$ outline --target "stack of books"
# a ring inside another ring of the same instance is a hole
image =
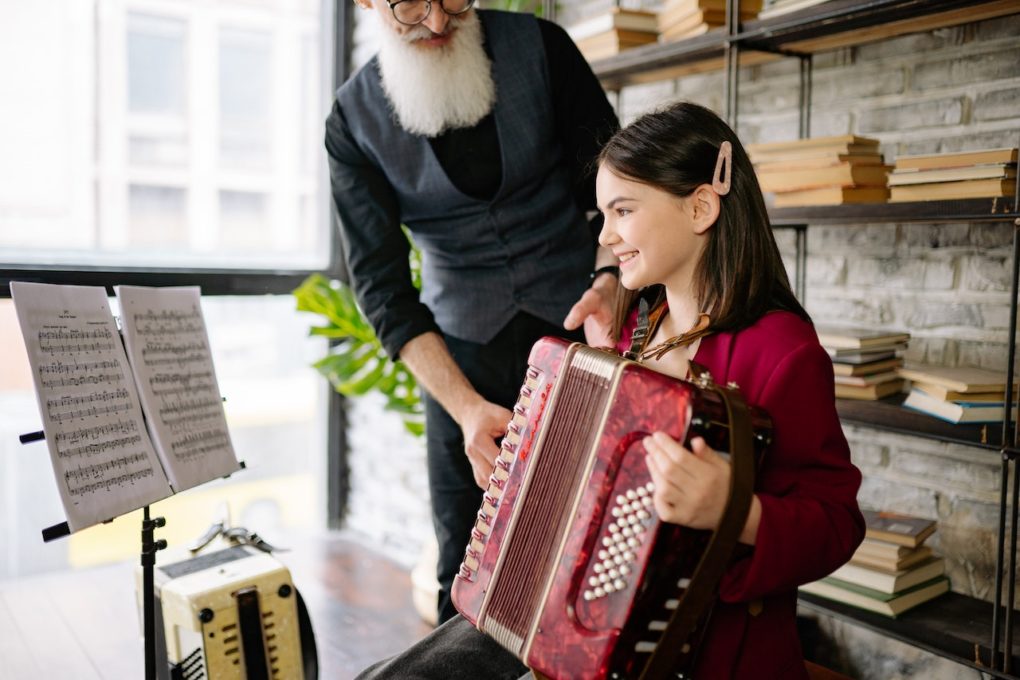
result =
[[[726,0],[667,0],[659,12],[658,19],[659,41],[664,42],[700,35],[713,28],[724,26],[726,21]],[[740,0],[739,21],[746,21],[754,19],[761,8],[761,0]]]
[[[658,38],[658,21],[657,14],[645,11],[611,7],[608,11],[581,21],[568,29],[568,33],[588,61],[594,61],[615,55],[624,50],[656,42]]]
[[[876,400],[901,392],[905,381],[896,371],[903,364],[901,356],[910,339],[910,333],[899,331],[883,331],[859,328],[831,327],[816,327],[819,341],[832,359],[835,383],[835,393],[838,398],[865,400]]]
[[[1012,197],[1014,193],[1018,153],[1017,148],[1000,148],[956,153],[907,156],[897,158],[889,180],[891,202],[903,202],[994,197]]]
[[[775,193],[774,207],[837,205],[852,203],[883,203],[888,199],[887,177],[891,167],[884,164],[877,139],[848,135],[842,135],[773,143],[751,144],[746,147],[753,161],[762,191]]]
[[[1006,383],[1001,373],[983,369],[966,367],[912,366],[896,369],[900,376],[911,381],[911,390],[904,402],[903,406],[955,424],[999,422],[1003,421],[1005,409],[1004,402]],[[1014,384],[1013,405],[1013,418],[1016,419],[1017,387]]]
[[[766,0],[765,6],[758,17],[761,19],[767,19],[821,4],[830,0]]]
[[[932,520],[900,514],[864,510],[867,527],[866,537],[849,562],[824,579],[800,587],[801,591],[892,617],[896,616],[949,590],[950,584],[946,577],[944,560],[922,544],[936,530],[936,523]]]

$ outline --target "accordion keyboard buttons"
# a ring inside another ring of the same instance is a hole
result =
[[[609,512],[612,519],[599,541],[600,547],[596,554],[598,560],[591,567],[592,575],[586,580],[589,587],[581,593],[585,601],[592,601],[626,589],[631,585],[629,578],[633,571],[630,565],[636,560],[636,553],[643,543],[644,535],[653,518],[651,513],[653,484],[649,483],[643,486],[627,490],[615,497],[615,503]]]

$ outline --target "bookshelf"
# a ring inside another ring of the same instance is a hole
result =
[[[902,35],[1017,13],[1016,0],[834,0],[826,3],[769,19],[744,22],[732,37],[723,27],[690,39],[635,48],[591,64],[595,74],[608,89],[615,90],[627,85],[673,78],[692,73],[723,69],[727,44],[738,44],[749,51],[741,55],[740,64],[744,66],[789,56],[800,56]]]
[[[831,0],[825,3],[770,19],[734,23],[693,38],[631,49],[591,64],[596,75],[608,90],[708,71],[723,71],[726,90],[726,118],[736,128],[739,67],[792,57],[800,60],[800,136],[809,137],[812,54],[924,31],[1020,13],[1020,4],[1013,0]],[[880,401],[836,400],[840,417],[846,424],[972,447],[981,455],[997,455],[1001,461],[996,579],[990,602],[952,592],[892,619],[802,593],[801,606],[914,646],[998,678],[1020,679],[1020,648],[1013,636],[1015,613],[1001,604],[1014,601],[1017,545],[1016,531],[1020,501],[1015,490],[1020,488],[1020,443],[1011,424],[953,425],[900,407],[902,396]],[[1020,179],[1011,198],[786,208],[769,210],[773,227],[796,230],[796,289],[799,296],[805,293],[806,239],[811,225],[856,225],[882,223],[993,223],[1013,233],[1012,278],[1007,366],[1015,366],[1020,272]],[[1012,368],[1007,369],[1006,384],[1015,380]],[[737,5],[729,0],[731,23]]]

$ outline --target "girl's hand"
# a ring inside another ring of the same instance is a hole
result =
[[[731,474],[730,463],[709,447],[702,437],[691,439],[691,451],[663,432],[656,432],[642,441],[647,452],[646,460],[655,488],[653,495],[654,507],[662,520],[696,529],[716,529],[720,523],[726,504]]]

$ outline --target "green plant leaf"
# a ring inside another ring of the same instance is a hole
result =
[[[423,407],[417,382],[414,377],[401,362],[390,360],[370,325],[358,306],[352,290],[342,282],[330,280],[320,274],[311,274],[293,292],[297,310],[320,316],[320,324],[309,327],[309,335],[328,338],[333,342],[328,355],[313,363],[313,367],[328,380],[336,391],[348,397],[359,397],[374,391],[384,395],[386,408],[401,415],[405,429],[418,438],[424,434]],[[413,284],[420,289],[421,277],[421,256],[405,228],[405,233],[411,243],[409,262]]]

